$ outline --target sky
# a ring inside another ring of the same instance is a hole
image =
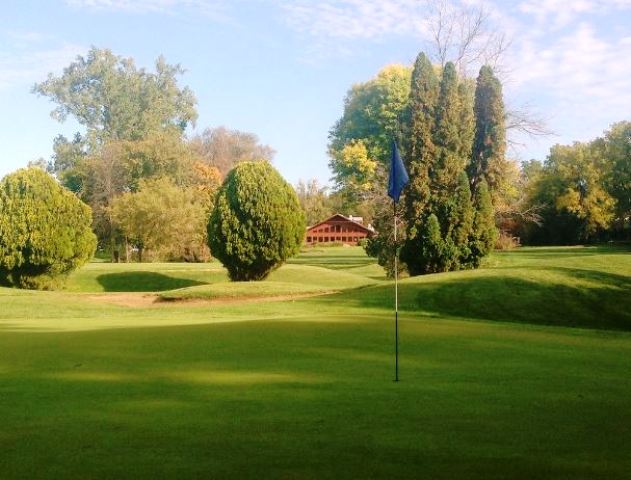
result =
[[[429,49],[428,10],[424,0],[6,0],[0,10],[0,177],[41,157],[50,159],[53,139],[59,133],[69,136],[83,128],[70,119],[61,124],[49,116],[54,104],[30,92],[34,83],[44,81],[49,73],[57,75],[79,55],[84,55],[91,46],[106,48],[123,57],[132,57],[137,65],[151,70],[159,54],[187,70],[179,82],[196,92],[199,119],[189,135],[220,125],[253,133],[277,151],[274,164],[289,182],[315,178],[325,185],[330,179],[327,152],[328,132],[342,113],[345,94],[354,83],[368,81],[384,66],[393,63],[411,64],[420,51]],[[504,100],[511,109],[527,108],[532,114],[545,120],[553,135],[542,138],[514,137],[510,154],[518,160],[545,159],[551,144],[590,140],[602,134],[612,123],[631,118],[631,0],[489,0],[484,2],[491,28],[505,33],[511,44],[503,59]],[[480,0],[459,0],[472,5]]]

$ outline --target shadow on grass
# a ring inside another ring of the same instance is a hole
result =
[[[171,277],[160,273],[141,271],[131,271],[133,272],[110,273],[97,276],[97,280],[106,292],[156,292],[170,290],[207,284],[207,283],[185,278]]]
[[[502,256],[521,257],[526,257],[536,259],[545,259],[553,257],[565,256],[570,257],[585,257],[607,255],[612,255],[624,253],[631,253],[631,246],[622,244],[624,245],[617,245],[579,246],[557,247],[523,247],[515,249],[503,251],[495,251],[494,255]]]
[[[10,367],[0,375],[3,413],[2,436],[11,440],[0,461],[3,480],[26,478],[89,478],[96,475],[106,478],[260,478],[263,471],[268,478],[451,478],[489,479],[576,478],[623,479],[628,471],[629,418],[628,343],[601,357],[598,339],[591,339],[571,355],[551,337],[541,344],[503,336],[501,330],[483,333],[481,340],[497,342],[491,352],[455,331],[430,337],[424,328],[418,328],[419,338],[405,347],[402,382],[391,382],[391,353],[383,324],[374,323],[371,328],[331,325],[320,327],[282,322],[141,329],[130,331],[86,332],[35,338],[24,335],[0,336],[3,363]]]
[[[568,277],[566,282],[547,281],[501,275],[490,277],[482,276],[460,277],[454,280],[444,277],[439,281],[419,282],[401,282],[399,289],[399,310],[404,311],[421,311],[439,315],[483,320],[512,322],[600,329],[631,330],[631,277],[591,270],[553,267],[536,270],[560,273]],[[388,309],[393,303],[393,289],[390,285],[362,289],[350,293],[347,301],[355,301],[362,306]],[[329,301],[339,301],[339,296],[335,295]]]
[[[367,266],[375,263],[375,259],[365,256],[349,255],[345,256],[339,255],[335,256],[305,255],[300,257],[294,258],[287,262],[290,264],[316,266],[336,270],[350,269],[354,268]]]

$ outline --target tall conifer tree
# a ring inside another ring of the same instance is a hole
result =
[[[468,159],[465,155],[470,148],[471,135],[467,135],[467,125],[462,123],[463,118],[472,117],[473,113],[466,113],[466,108],[471,106],[471,102],[465,102],[459,87],[458,77],[453,63],[448,62],[443,69],[440,90],[436,112],[436,126],[433,138],[437,148],[437,160],[430,174],[432,188],[431,209],[438,219],[442,234],[440,261],[437,270],[446,271],[462,268],[469,253],[467,240],[472,226],[474,213],[466,175],[464,171]]]
[[[471,159],[472,153],[473,142],[475,131],[474,102],[474,93],[475,85],[473,81],[466,78],[462,78],[458,86],[458,93],[460,104],[459,132],[460,136],[460,150],[459,155],[466,160],[463,169],[469,165]]]
[[[505,114],[501,83],[494,74],[490,66],[483,66],[480,70],[476,83],[474,111],[475,115],[475,132],[471,162],[467,171],[470,181],[472,193],[476,192],[478,184],[485,179],[490,192],[495,191],[501,180],[502,167],[505,160],[506,142],[505,122],[504,118]]]
[[[430,174],[433,194],[437,195],[451,194],[458,183],[459,174],[465,167],[467,159],[462,156],[463,151],[461,130],[460,119],[462,107],[461,100],[458,91],[458,79],[454,64],[449,61],[443,69],[439,96],[436,109],[436,123],[434,135],[434,142],[436,146],[436,162]]]
[[[474,217],[474,213],[468,181],[464,171],[471,148],[472,112],[466,112],[466,108],[471,108],[471,101],[466,101],[465,92],[461,87],[453,63],[448,62],[443,70],[433,115],[430,121],[425,121],[423,125],[432,127],[431,135],[432,155],[424,158],[422,173],[427,175],[422,185],[429,195],[417,217],[408,217],[408,238],[401,254],[412,275],[453,270],[468,266],[471,252],[468,243]],[[410,129],[414,131],[414,122],[426,120],[412,110]],[[415,186],[421,185],[420,179],[411,174]],[[408,189],[408,203],[412,192]],[[407,213],[415,210],[408,208]],[[416,159],[412,156],[410,163]],[[419,142],[413,138],[411,142]],[[414,83],[412,89],[414,95]]]
[[[404,204],[407,223],[407,237],[401,252],[401,258],[406,264],[411,275],[426,273],[428,269],[426,259],[428,255],[422,245],[428,241],[440,240],[440,227],[436,228],[438,221],[432,224],[432,235],[428,236],[424,234],[428,213],[428,204],[430,197],[430,187],[429,174],[435,162],[436,149],[433,139],[433,134],[435,127],[435,111],[439,93],[439,83],[432,64],[424,53],[420,53],[414,65],[408,111],[404,133],[403,151],[407,170],[410,177],[410,183],[406,189]]]
[[[476,208],[472,231],[469,242],[470,254],[469,262],[472,267],[478,267],[483,257],[489,254],[493,249],[498,235],[494,220],[494,212],[490,194],[485,180],[481,180],[474,193],[474,203]]]

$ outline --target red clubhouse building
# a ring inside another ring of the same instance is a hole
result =
[[[336,214],[325,220],[307,228],[305,239],[305,244],[310,245],[317,243],[322,243],[337,242],[350,245],[357,245],[360,240],[372,237],[375,233],[371,226],[363,226],[361,217],[346,217],[340,214]]]

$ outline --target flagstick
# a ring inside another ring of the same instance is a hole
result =
[[[399,382],[398,347],[398,256],[397,233],[396,208],[396,203],[393,199],[394,221],[394,238],[395,248],[394,265],[395,287],[395,382]]]

